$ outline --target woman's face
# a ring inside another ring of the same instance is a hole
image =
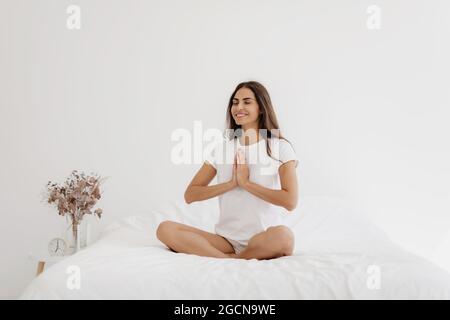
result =
[[[254,95],[253,91],[247,88],[240,88],[236,93],[233,99],[231,110],[232,115],[235,121],[239,125],[247,125],[258,121],[259,115],[260,110]]]

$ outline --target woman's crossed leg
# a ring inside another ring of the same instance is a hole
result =
[[[293,232],[287,227],[282,225],[270,227],[267,230],[255,235],[250,239],[246,248],[238,254],[235,253],[232,245],[223,237],[197,228],[173,221],[164,221],[158,226],[157,233],[157,238],[172,250],[172,251],[203,256],[221,258],[260,259],[270,259],[285,256],[292,255],[295,241]]]

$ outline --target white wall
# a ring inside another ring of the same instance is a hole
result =
[[[324,194],[344,197],[386,230],[393,239],[412,251],[444,264],[448,262],[450,219],[449,117],[450,37],[449,2],[444,0],[388,1],[277,1],[173,0],[169,1],[31,0],[0,0],[0,212],[2,220],[0,226],[0,297],[16,297],[33,277],[36,266],[26,258],[28,253],[45,250],[48,239],[60,232],[63,222],[54,209],[41,203],[41,193],[48,180],[62,180],[74,169],[97,172],[109,177],[99,204],[105,211],[101,227],[120,217],[142,213],[163,201],[182,200],[184,189],[199,165],[175,165],[170,162],[171,134],[177,128],[193,129],[194,120],[201,120],[204,128],[223,128],[227,98],[239,81],[257,79],[269,88],[284,133],[294,143],[300,159],[300,182],[302,194]],[[66,8],[70,3],[81,7],[81,30],[68,30]],[[368,30],[366,7],[374,4],[381,8],[381,30]]]

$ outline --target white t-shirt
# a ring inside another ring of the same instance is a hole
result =
[[[249,168],[249,181],[271,189],[281,189],[280,180],[278,170],[281,165],[291,160],[296,160],[296,169],[298,165],[298,159],[290,143],[285,140],[276,138],[270,138],[269,143],[273,159],[269,157],[266,151],[266,140],[261,139],[256,143],[247,146],[241,144],[239,138],[231,139],[225,139],[214,144],[211,149],[205,151],[204,160],[213,166],[216,170],[218,183],[230,181],[232,177],[234,158],[236,151],[240,148],[244,150],[245,158]],[[281,219],[287,212],[285,208],[274,205],[254,195],[239,186],[219,196],[220,213],[219,220],[215,227],[216,234],[239,242],[244,245],[248,245],[248,240],[255,234],[265,231],[268,227],[281,224]]]

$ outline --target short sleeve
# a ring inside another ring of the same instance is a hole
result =
[[[296,154],[292,146],[288,141],[281,139],[279,141],[279,157],[281,161],[283,164],[289,161],[294,160],[295,162],[295,167],[297,168],[299,162]]]

